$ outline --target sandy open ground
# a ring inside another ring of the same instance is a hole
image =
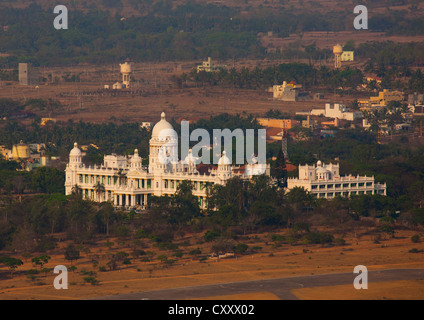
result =
[[[26,270],[34,268],[28,260],[19,268],[12,279],[7,273],[7,269],[3,268],[2,277],[0,281],[0,299],[88,299],[154,290],[222,283],[299,276],[348,272],[353,274],[353,270],[356,265],[365,265],[369,271],[388,269],[424,269],[424,252],[410,253],[411,248],[422,249],[423,243],[411,243],[410,237],[417,232],[403,231],[398,233],[396,238],[374,243],[372,237],[365,236],[358,239],[348,239],[346,246],[323,247],[319,245],[283,245],[278,248],[264,242],[270,238],[265,235],[248,244],[252,247],[256,245],[262,246],[262,252],[240,256],[236,258],[217,261],[210,259],[203,261],[193,259],[187,254],[168,267],[155,258],[152,262],[143,262],[139,259],[132,259],[132,264],[125,266],[120,264],[120,269],[115,271],[100,272],[92,264],[89,255],[95,253],[105,256],[109,253],[125,249],[108,249],[103,246],[92,248],[90,254],[82,254],[82,258],[73,263],[78,269],[69,273],[69,290],[56,290],[53,286],[55,274],[51,273],[37,275],[36,280],[30,280],[26,275]],[[312,288],[295,290],[291,293],[301,299],[394,299],[405,298],[424,299],[424,282],[421,278],[410,281],[395,281],[371,286],[365,295],[358,296],[358,291],[351,286],[336,286],[328,288]],[[275,295],[258,288],[257,292],[240,295],[218,295],[223,299],[276,299]],[[59,251],[44,267],[52,268],[60,264],[70,268],[70,264]],[[96,271],[95,277],[99,282],[97,286],[84,282],[84,271]],[[171,252],[155,250],[157,255],[164,254],[171,258]],[[184,252],[200,246],[192,243],[191,247],[183,248]],[[204,243],[201,247],[204,253],[208,252],[208,246]],[[105,265],[106,260],[100,259],[99,265]],[[205,295],[202,299],[209,298]]]

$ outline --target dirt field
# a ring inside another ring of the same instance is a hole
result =
[[[151,262],[144,262],[140,259],[133,259],[130,265],[120,265],[119,270],[102,272],[98,271],[98,267],[94,267],[90,257],[96,254],[100,257],[98,266],[105,265],[108,257],[111,253],[124,250],[130,251],[128,242],[120,244],[120,248],[107,249],[104,245],[104,240],[96,246],[90,246],[90,252],[81,253],[82,258],[72,264],[78,268],[69,274],[69,290],[54,290],[53,281],[55,276],[52,272],[46,275],[41,273],[32,280],[26,275],[26,270],[34,268],[29,260],[24,262],[11,279],[6,267],[0,270],[0,300],[21,299],[83,299],[161,289],[229,282],[287,277],[292,276],[352,272],[355,265],[364,265],[370,270],[405,268],[424,268],[424,252],[410,253],[411,248],[423,249],[423,243],[412,243],[410,238],[416,231],[399,231],[395,237],[376,243],[371,236],[363,236],[358,239],[346,236],[347,244],[344,246],[323,247],[320,245],[306,245],[273,247],[269,235],[263,234],[245,241],[250,247],[259,246],[263,249],[256,253],[218,261],[210,259],[199,261],[186,253],[199,246],[204,254],[209,252],[210,244],[198,244],[196,239],[188,235],[177,242],[191,245],[179,247],[185,252],[182,258],[178,258],[174,264],[168,266],[156,259]],[[413,297],[424,300],[424,281],[418,280],[410,282],[381,283],[361,298],[366,299],[392,299]],[[342,298],[353,299],[359,298],[350,286],[336,286],[323,291],[319,288],[297,290],[292,293],[302,299],[315,299],[318,293],[320,299]],[[257,293],[240,296],[219,296],[223,299],[276,299],[272,294],[258,289]],[[45,267],[50,268],[60,264],[70,267],[70,262],[64,259],[63,250],[58,249]],[[95,277],[99,282],[98,286],[85,283],[86,271],[95,271]],[[161,251],[149,244],[147,251],[154,251],[156,257],[163,255],[174,258],[171,251]],[[408,294],[403,288],[408,285]],[[67,245],[61,242],[61,247]]]
[[[318,101],[310,100],[294,102],[274,101],[271,93],[265,89],[249,90],[215,87],[176,89],[170,80],[170,75],[185,73],[180,64],[169,63],[151,65],[147,64],[134,64],[134,77],[136,81],[133,86],[133,90],[139,90],[137,94],[128,95],[123,93],[112,96],[106,92],[102,92],[104,85],[111,85],[119,80],[119,70],[114,66],[87,66],[41,69],[41,75],[46,77],[50,75],[61,79],[64,74],[69,73],[81,76],[81,83],[72,83],[60,82],[56,84],[33,86],[24,86],[11,82],[0,82],[0,98],[10,98],[23,101],[40,98],[57,100],[61,102],[62,108],[55,110],[50,114],[47,110],[31,109],[26,110],[33,112],[42,117],[53,117],[60,121],[66,121],[70,119],[101,123],[113,119],[128,121],[157,121],[161,112],[165,111],[169,120],[173,117],[177,119],[204,118],[223,113],[240,114],[244,112],[261,115],[271,109],[277,109],[284,112],[293,114],[297,111],[305,111],[315,108],[323,108],[326,102],[350,103],[354,97],[325,94],[323,99]],[[255,62],[247,60],[238,62],[238,66],[253,66]],[[195,66],[194,62],[188,66]]]
[[[424,296],[424,280],[420,279],[421,280],[407,281],[398,281],[377,283],[371,284],[367,290],[356,290],[352,285],[312,288],[295,289],[291,292],[302,300],[318,300],[322,299],[339,300],[384,300],[388,299],[403,300],[423,300]],[[323,292],[325,292],[325,296],[323,296]]]

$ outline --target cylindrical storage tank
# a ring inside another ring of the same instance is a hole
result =
[[[131,73],[131,64],[130,64],[127,62],[123,63],[125,64],[120,64],[121,69],[121,73]]]
[[[333,53],[336,54],[341,54],[343,53],[343,49],[341,45],[337,44],[337,45],[333,47]]]

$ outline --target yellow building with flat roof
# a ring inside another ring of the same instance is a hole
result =
[[[384,89],[384,90],[379,92],[378,96],[370,97],[370,99],[368,100],[358,100],[358,103],[362,111],[363,110],[368,110],[373,108],[374,107],[379,107],[387,106],[387,104],[391,101],[404,101],[405,99],[405,93],[400,91]]]

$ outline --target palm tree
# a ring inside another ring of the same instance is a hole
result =
[[[72,187],[72,194],[79,195],[81,195],[82,191],[82,188],[76,184]]]
[[[123,173],[123,169],[121,169],[123,168],[119,169],[117,173],[114,176],[115,182],[115,184],[117,180],[120,186],[126,175]]]
[[[105,192],[105,188],[103,184],[98,181],[93,187],[97,194],[98,202],[100,202],[100,198],[101,194]]]

